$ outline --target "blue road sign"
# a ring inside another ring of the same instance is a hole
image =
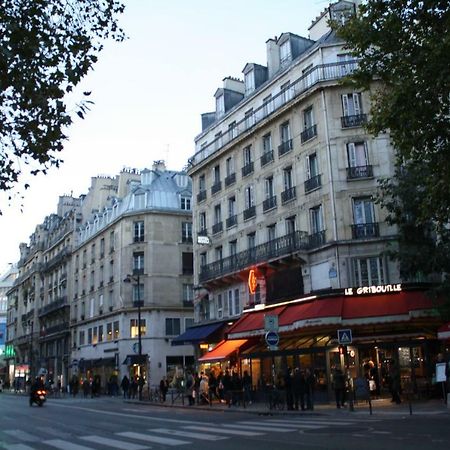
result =
[[[344,345],[351,344],[352,342],[352,333],[351,329],[340,329],[342,330],[337,330],[338,337],[338,341],[340,345]]]
[[[265,338],[267,345],[271,346],[269,347],[274,347],[278,345],[279,341],[279,336],[277,332],[273,331],[269,331],[265,334]]]

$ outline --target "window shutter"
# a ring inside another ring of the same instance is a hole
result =
[[[350,168],[351,167],[355,167],[357,166],[357,162],[356,153],[355,143],[352,142],[347,144],[348,158]]]
[[[357,115],[361,114],[361,95],[362,94],[354,92],[356,93],[353,93],[354,112],[355,115]]]
[[[343,114],[344,116],[348,116],[349,114],[349,101],[347,93],[342,95],[342,100]]]

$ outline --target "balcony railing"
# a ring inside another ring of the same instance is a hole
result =
[[[277,206],[277,200],[276,196],[271,196],[273,197],[268,198],[263,201],[263,212],[265,212],[274,208]]]
[[[273,150],[269,150],[271,151],[266,151],[261,157],[260,162],[261,160],[261,168],[270,162],[274,161],[274,157]]]
[[[321,185],[321,174],[314,176],[304,182],[305,193],[307,193],[311,191],[320,187]]]
[[[222,189],[222,185],[221,181],[218,181],[214,183],[211,188],[211,194],[213,195],[220,191]]]
[[[192,236],[187,236],[183,235],[182,238],[182,243],[188,243],[188,244],[193,242],[193,240]]]
[[[202,190],[198,192],[197,197],[197,202],[199,203],[207,199],[207,194],[206,190]]]
[[[46,315],[56,311],[62,308],[70,306],[68,302],[67,296],[62,296],[48,304],[40,308],[39,307],[38,313],[39,317],[42,317]]]
[[[282,204],[284,204],[296,198],[296,190],[295,186],[294,186],[287,189],[281,193],[281,198]]]
[[[342,128],[360,127],[367,123],[367,115],[365,114],[359,114],[355,115],[341,116],[341,124]]]
[[[237,272],[258,263],[288,256],[293,253],[303,250],[308,250],[310,246],[307,233],[300,231],[299,231],[280,237],[231,256],[219,260],[201,267],[199,277],[201,282],[227,275],[231,273]]]
[[[291,151],[293,147],[293,144],[292,139],[290,139],[286,141],[281,143],[278,147],[278,153],[279,157]]]
[[[317,125],[312,125],[312,126],[306,129],[302,132],[301,133],[301,142],[303,143],[308,141],[317,135]]]
[[[236,225],[237,223],[237,215],[235,215],[228,217],[226,220],[226,227],[229,228],[230,228]]]
[[[219,222],[214,224],[213,223],[212,230],[212,234],[216,234],[223,231],[223,222]]]
[[[69,324],[68,322],[64,322],[50,327],[45,328],[45,330],[41,333],[41,337],[42,339],[50,335],[63,332],[68,333],[70,332]]]
[[[255,206],[251,206],[243,211],[243,215],[244,221],[249,219],[255,216],[256,214],[256,208]]]
[[[347,179],[349,180],[363,178],[369,178],[373,177],[373,169],[371,165],[367,165],[363,166],[349,167],[347,169]]]
[[[274,114],[288,103],[313,88],[320,83],[326,81],[338,80],[352,73],[358,67],[358,63],[355,59],[354,61],[349,61],[318,65],[307,71],[299,78],[286,87],[292,95],[286,96],[285,90],[281,91],[259,107],[253,110],[253,115],[254,124],[256,125],[267,117]],[[221,149],[216,149],[216,143],[219,139],[222,147],[246,133],[248,129],[246,125],[246,117],[236,124],[236,126],[224,133],[219,137],[203,147],[189,159],[189,164],[192,168]]]
[[[242,167],[242,175],[243,177],[247,176],[253,172],[254,170],[254,164],[253,162],[249,162],[249,163]]]
[[[352,224],[352,233],[353,239],[361,239],[375,237],[379,236],[379,223],[366,223],[362,224]]]
[[[308,236],[309,242],[309,244],[311,248],[315,248],[323,245],[326,241],[325,230],[312,234]]]
[[[225,185],[226,187],[236,182],[236,173],[233,173],[226,176],[225,181]]]

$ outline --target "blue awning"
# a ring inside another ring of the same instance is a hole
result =
[[[171,345],[175,346],[178,345],[195,344],[204,342],[206,339],[225,325],[225,322],[215,323],[206,325],[190,327],[185,332],[173,339]]]

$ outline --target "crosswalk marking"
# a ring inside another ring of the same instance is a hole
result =
[[[194,438],[202,440],[215,441],[219,440],[228,439],[227,437],[212,434],[204,433],[198,433],[186,431],[166,429],[162,428],[158,428],[154,429],[150,429],[149,431],[157,433],[174,435],[175,436],[179,436],[183,437]]]
[[[240,430],[233,430],[229,429],[217,428],[218,429],[214,429],[214,432],[221,434],[226,434],[244,436],[249,436],[247,437],[255,436],[259,436],[264,434],[266,433]],[[208,427],[198,426],[186,426],[182,428],[201,431],[208,432],[212,430]]]
[[[80,437],[80,439],[95,443],[101,444],[113,448],[124,450],[142,450],[150,448],[150,447],[127,442],[95,435],[86,436]]]
[[[291,420],[287,422],[283,420],[277,419],[271,419],[264,422],[269,423],[279,424],[286,423],[300,425],[310,424],[319,425],[350,425],[355,423],[351,421],[336,420],[316,419],[312,419],[293,421]]]
[[[31,434],[21,430],[15,429],[13,430],[2,430],[2,432],[15,438],[22,441],[28,442],[32,442],[36,440],[36,437]]]
[[[53,440],[49,440],[43,441],[43,445],[44,444],[63,450],[95,450],[90,447],[88,447],[70,442],[66,440],[55,439]]]
[[[261,431],[265,432],[269,431],[274,432],[291,432],[295,430],[295,428],[293,427],[277,427],[271,426],[270,429],[265,424],[259,423],[253,423],[252,425],[246,424],[224,424],[220,425],[223,427],[230,428],[235,428],[247,430]]]
[[[132,432],[121,432],[119,433],[115,433],[116,435],[133,439],[140,440],[172,446],[188,444],[192,442],[176,439],[156,436],[152,436],[140,433]]]
[[[244,421],[238,421],[237,424],[249,426],[257,426],[264,427],[266,431],[272,430],[272,425],[275,426],[293,430],[297,428],[298,426],[297,424],[289,423],[276,423],[272,424],[272,423],[267,424],[266,422]],[[267,426],[270,425],[270,428]]]
[[[8,445],[6,448],[9,450],[34,450],[33,448],[27,445],[23,444],[13,444],[9,445],[8,443]]]

